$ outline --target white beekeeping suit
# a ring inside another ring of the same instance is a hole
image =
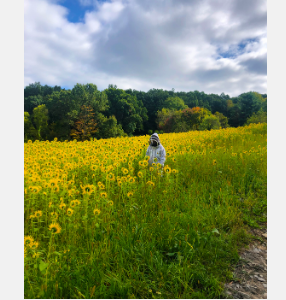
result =
[[[149,146],[147,150],[146,155],[150,157],[149,161],[149,166],[152,166],[152,163],[160,163],[163,167],[166,159],[166,152],[163,146],[161,145],[159,137],[157,133],[155,133],[151,135],[149,142]],[[155,158],[157,158],[157,161],[154,161]]]

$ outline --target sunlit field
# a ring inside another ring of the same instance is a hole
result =
[[[208,131],[164,134],[159,135],[162,144],[166,150],[167,156],[164,169],[157,165],[149,168],[146,153],[149,136],[106,139],[81,142],[25,142],[24,201],[24,262],[25,298],[213,298],[222,297],[223,283],[232,279],[232,267],[239,259],[238,250],[249,241],[248,226],[254,226],[266,220],[267,136],[266,124],[254,124],[244,127]]]

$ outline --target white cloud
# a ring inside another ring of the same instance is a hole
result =
[[[84,83],[93,82],[102,90],[112,83],[123,89],[130,88],[146,91],[151,88],[159,88],[189,91],[198,90],[208,93],[228,93],[231,97],[252,90],[265,93],[267,86],[267,56],[266,1],[256,1],[234,0],[230,1],[216,0],[177,0],[159,1],[119,0],[108,2],[95,2],[96,9],[85,14],[83,23],[70,23],[67,19],[68,10],[55,1],[41,0],[25,0],[24,8],[25,14],[25,72],[24,85],[37,81],[43,84],[68,86],[73,87],[77,82]],[[84,6],[89,2],[80,0]]]

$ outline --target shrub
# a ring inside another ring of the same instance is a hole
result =
[[[220,127],[220,123],[218,118],[212,115],[210,116],[206,116],[202,121],[202,122],[199,127],[199,130],[204,130],[219,129]]]
[[[252,123],[256,124],[261,123],[267,123],[267,113],[261,110],[256,113],[253,113],[252,116],[249,117],[246,122],[245,125],[248,125]]]

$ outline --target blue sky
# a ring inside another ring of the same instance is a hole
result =
[[[97,9],[95,1],[91,0],[62,0],[57,3],[67,8],[69,11],[67,18],[68,21],[73,23],[84,22],[84,17],[86,12],[92,11]],[[105,2],[109,2],[106,0],[97,1],[99,4]]]
[[[112,83],[123,89],[129,88],[147,91],[152,88],[160,88],[169,90],[173,88],[177,91],[190,91],[197,90],[209,93],[224,93],[235,96],[248,91],[267,92],[267,6],[265,0],[139,0],[112,0],[108,1],[86,0],[25,0],[24,5],[24,86],[34,82],[71,88],[77,83],[95,83],[101,91]]]
[[[62,2],[61,5],[65,7],[69,10],[69,12],[67,16],[68,21],[71,22],[75,23],[78,22],[83,22],[85,13],[86,11],[91,10],[93,9],[93,5],[89,5],[85,6],[81,5],[79,1],[77,0],[66,0]]]
[[[227,58],[234,59],[248,51],[246,49],[246,48],[248,44],[255,43],[257,40],[254,38],[250,39],[243,40],[239,43],[236,45],[232,45],[225,51],[220,51],[220,49],[217,50],[219,56],[218,59],[223,58]]]

